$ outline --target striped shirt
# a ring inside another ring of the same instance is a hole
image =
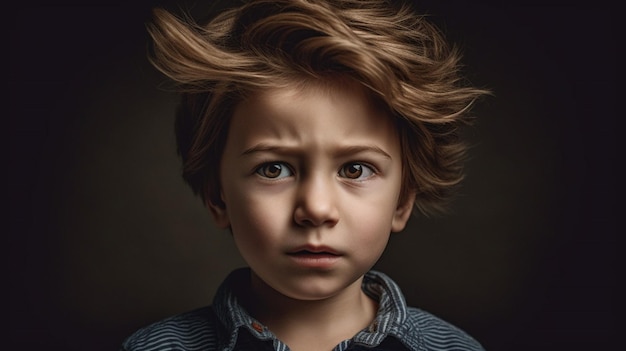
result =
[[[242,268],[232,272],[224,281],[217,291],[212,305],[168,318],[138,330],[123,342],[121,351],[201,351],[218,350],[222,351],[239,350],[265,350],[288,351],[288,346],[274,336],[272,332],[248,314],[244,308],[239,304],[234,291],[249,274],[249,268]],[[362,288],[365,293],[379,303],[379,308],[373,323],[350,339],[342,341],[332,351],[369,350],[455,351],[483,351],[481,345],[462,330],[422,310],[407,306],[404,298],[397,284],[384,274],[376,271],[370,271],[364,276]]]

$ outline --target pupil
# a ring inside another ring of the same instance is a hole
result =
[[[270,177],[275,177],[279,175],[280,175],[281,171],[282,168],[280,164],[270,164],[272,165],[268,165],[266,170],[267,172],[267,176]]]
[[[361,165],[357,164],[352,164],[347,167],[347,176],[349,176],[351,178],[357,178],[361,175],[362,171],[362,169]]]

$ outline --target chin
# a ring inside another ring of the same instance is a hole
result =
[[[283,286],[276,291],[290,298],[305,301],[312,301],[328,299],[337,295],[343,292],[358,279],[345,279],[339,280],[335,277],[308,277],[299,282],[295,282],[289,286]]]

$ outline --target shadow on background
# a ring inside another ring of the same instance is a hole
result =
[[[77,2],[32,2],[9,8],[9,113],[4,117],[9,123],[9,219],[8,248],[10,329],[12,350],[115,350],[129,333],[155,320],[210,303],[215,288],[230,270],[243,264],[227,233],[216,230],[201,203],[181,181],[172,130],[175,97],[161,88],[162,78],[145,61],[145,23],[155,2],[100,1],[87,5]],[[465,329],[489,350],[599,350],[616,343],[614,306],[616,278],[615,158],[617,153],[615,108],[616,42],[612,9],[594,3],[579,7],[483,2],[471,6],[461,1],[423,1],[418,3],[464,50],[468,76],[475,84],[493,89],[496,94],[474,110],[480,119],[466,134],[473,144],[465,185],[451,215],[435,219],[413,218],[405,232],[395,235],[377,267],[399,282],[410,304],[421,307]],[[185,2],[200,11],[208,4]]]

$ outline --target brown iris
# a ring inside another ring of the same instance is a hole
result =
[[[286,166],[280,163],[269,163],[260,167],[256,172],[264,177],[271,178],[276,178],[280,176],[283,172],[284,171]]]
[[[361,164],[357,163],[351,163],[343,166],[341,171],[340,174],[345,177],[351,179],[356,179],[360,177],[363,173],[363,167]]]

